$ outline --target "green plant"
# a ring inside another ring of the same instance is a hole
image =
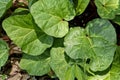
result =
[[[114,24],[116,23],[120,26],[120,18],[115,16],[120,16],[120,9],[119,11],[120,4],[120,0],[34,0],[28,0],[28,8],[17,8],[11,15],[11,16],[5,19],[2,24],[3,28],[6,32],[7,34],[14,43],[22,49],[23,55],[23,56],[20,62],[20,68],[27,71],[30,75],[43,76],[41,75],[48,74],[52,77],[52,76],[56,76],[57,77],[61,80],[74,80],[75,78],[78,80],[114,80],[119,80],[120,71],[119,66],[120,65],[119,60],[120,56],[119,52],[119,48],[117,45],[117,38]],[[83,23],[85,26],[76,25],[73,21],[76,17],[82,16],[84,14],[88,15],[88,14],[92,12],[87,11],[86,13],[87,7],[89,3],[95,11],[97,10],[97,12],[93,12],[97,15],[97,19],[92,18],[92,20],[87,19],[89,20],[87,22]],[[5,4],[6,2],[5,8],[1,9],[0,9],[2,12],[0,16],[2,16],[9,7],[10,5],[8,7],[9,2],[12,2],[12,0],[6,0]],[[51,70],[52,71],[56,74],[52,75],[50,74]],[[0,2],[0,6],[4,4],[4,2]],[[2,65],[4,64],[3,62]]]
[[[5,64],[8,58],[9,48],[6,42],[0,39],[0,68]]]

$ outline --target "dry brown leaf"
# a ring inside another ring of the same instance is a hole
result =
[[[20,73],[18,73],[12,77],[11,77],[6,80],[21,80],[22,76]]]

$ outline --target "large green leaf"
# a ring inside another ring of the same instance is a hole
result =
[[[100,75],[98,74],[94,76],[91,76],[87,79],[90,80],[120,80],[120,47],[118,47],[116,53],[112,66],[108,73]]]
[[[49,51],[47,50],[44,52],[45,53],[39,56],[32,56],[27,54],[23,54],[23,56],[20,62],[20,68],[27,71],[30,75],[43,76],[41,75],[47,74],[50,70],[50,65],[49,67],[50,60]]]
[[[0,39],[0,68],[5,64],[8,58],[9,50],[8,46],[6,42]]]
[[[71,28],[69,33],[68,34],[65,38],[65,42],[64,43],[65,47],[65,51],[71,58],[76,59],[83,59],[83,61],[89,59],[90,59],[90,61],[89,65],[91,70],[94,71],[100,71],[104,70],[109,67],[111,63],[113,60],[114,53],[116,48],[116,34],[115,30],[110,22],[106,20],[102,19],[94,19],[94,20],[89,22],[86,28],[87,29],[78,28],[80,27],[72,28]]]
[[[73,0],[76,11],[76,14],[79,15],[83,13],[88,5],[90,1],[91,0]]]
[[[96,3],[98,13],[100,17],[108,19],[113,19],[115,17],[116,13],[116,11],[119,7],[119,0],[95,0],[95,5]]]
[[[38,1],[34,4],[32,5],[31,10],[31,15],[32,13],[34,20],[35,18],[35,21],[40,28],[47,34],[55,37],[61,37],[65,36],[68,32],[68,22],[66,22],[74,18],[75,14],[75,12],[72,5],[69,0],[58,0],[60,1],[56,0],[40,0]]]
[[[58,76],[60,80],[67,80],[65,78],[65,74],[67,70],[67,69],[69,66],[66,61],[65,58],[64,52],[64,48],[59,47],[57,48],[52,48],[50,53],[51,55],[51,60],[50,65],[53,70],[57,76]]]
[[[4,14],[7,9],[11,7],[10,6],[12,5],[12,0],[0,0],[0,17]]]
[[[31,15],[29,14],[24,14],[20,15],[15,15],[10,17],[5,20],[4,19],[3,26],[4,30],[6,31],[8,35],[14,42],[16,44],[21,48],[22,48],[22,51],[31,55],[39,55],[43,53],[47,48],[51,47],[53,40],[53,38],[47,35],[41,31],[42,30],[38,28],[34,22]]]

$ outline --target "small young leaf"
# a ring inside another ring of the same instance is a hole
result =
[[[29,13],[29,10],[25,8],[17,8],[12,14],[12,16],[16,15],[14,16],[19,15],[24,15]]]
[[[11,7],[10,6],[12,5],[12,0],[0,0],[0,17],[4,14],[7,9]]]
[[[57,48],[52,48],[50,52],[51,56],[51,60],[50,65],[53,70],[57,76],[58,76],[60,80],[67,80],[65,78],[65,74],[67,70],[67,69],[69,66],[66,61],[65,58],[64,52],[64,48],[59,47]]]
[[[73,66],[69,67],[67,71],[65,76],[65,80],[74,80],[75,76],[75,71],[74,73],[75,65],[71,65]]]
[[[72,5],[69,0],[58,0],[60,1],[56,0],[40,0],[38,1],[34,4],[32,5],[31,10],[31,14],[32,14],[34,19],[37,24],[46,34],[56,37],[60,37],[60,38],[65,36],[68,32],[68,22],[66,22],[74,18],[75,14],[75,10],[74,10]]]
[[[116,15],[116,16],[112,21],[117,24],[120,25],[120,15]]]
[[[43,53],[47,48],[51,47],[51,46],[53,42],[53,38],[49,36],[42,32],[40,28],[37,27],[33,20],[31,15],[29,14],[23,14],[21,15],[14,15],[10,17],[5,20],[4,19],[3,26],[3,27],[6,32],[11,39],[12,40],[13,40],[15,44],[16,44],[21,48],[24,53],[27,53],[31,55],[39,55]]]
[[[119,7],[120,3],[119,4],[119,0],[95,0],[95,5],[96,3],[98,13],[100,17],[107,19],[111,19],[115,18],[116,12],[116,11]]]
[[[50,66],[49,65],[50,61],[50,57],[48,56],[49,52],[50,51],[45,51],[42,55],[38,56],[32,56],[27,54],[23,54],[23,56],[20,62],[20,68],[27,71],[30,75],[43,76],[41,75],[47,74],[50,70]]]
[[[120,64],[120,46],[118,46],[116,50],[116,53],[114,58],[114,62],[112,63],[116,63]]]
[[[104,70],[109,67],[113,60],[114,53],[116,49],[116,34],[115,30],[110,22],[106,20],[102,19],[94,19],[94,20],[89,22],[86,28],[87,29],[82,29],[78,27],[74,28],[71,28],[70,32],[69,32],[65,38],[64,43],[65,47],[65,51],[67,54],[69,56],[74,59],[84,59],[82,60],[90,59],[89,65],[90,63],[90,69],[93,71],[100,71]]]
[[[5,80],[7,77],[8,76],[3,74],[2,76],[0,73],[0,80]]]
[[[88,5],[90,1],[91,0],[73,0],[76,11],[76,14],[79,15],[83,13]]]
[[[79,65],[75,65],[75,71],[74,69],[75,73],[75,77],[78,79],[76,80],[85,80],[85,77],[83,71],[77,66]]]
[[[9,50],[8,46],[6,42],[0,39],[0,68],[5,64],[8,58]]]

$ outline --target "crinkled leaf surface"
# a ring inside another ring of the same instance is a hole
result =
[[[21,48],[22,48],[22,51],[31,55],[38,55],[42,54],[45,50],[51,46],[53,41],[53,38],[47,35],[41,31],[42,30],[38,28],[34,22],[31,15],[29,14],[23,14],[21,15],[15,15],[8,18],[3,22],[3,27],[5,31],[6,31],[8,35],[14,42],[16,44]]]
[[[38,56],[32,56],[27,54],[23,54],[23,56],[20,62],[20,68],[27,71],[30,75],[43,76],[41,75],[47,74],[50,70],[50,65],[49,67],[50,59],[49,52],[47,49],[42,55]]]
[[[4,14],[7,9],[12,5],[12,0],[0,0],[0,17]]]
[[[116,33],[112,25],[109,21],[102,19],[94,19],[94,20],[89,22],[86,28],[87,29],[82,29],[78,27],[74,28],[71,28],[70,32],[68,34],[65,38],[65,42],[64,43],[65,47],[65,51],[71,58],[76,59],[90,59],[90,63],[89,65],[91,70],[94,71],[101,71],[109,67],[109,66],[113,60],[114,53],[116,48]]]
[[[87,79],[90,80],[120,80],[120,47],[118,47],[116,53],[112,66],[108,73],[100,75],[91,76]]]
[[[51,60],[50,65],[53,70],[57,76],[58,76],[60,80],[67,80],[65,78],[65,74],[67,70],[67,69],[69,66],[66,61],[65,58],[64,52],[64,48],[60,47],[56,48],[52,48],[50,52],[51,56]]]
[[[83,13],[88,5],[90,1],[91,0],[73,0],[76,11],[76,14],[79,15]]]
[[[31,10],[31,14],[32,14],[34,19],[37,24],[46,34],[56,37],[61,37],[65,36],[68,32],[68,22],[66,22],[74,18],[75,14],[75,10],[74,10],[72,5],[69,0],[58,0],[60,1],[56,0],[40,0],[38,1],[34,4],[32,5]]]
[[[95,0],[95,5],[96,3],[98,13],[100,17],[108,19],[113,19],[114,18],[116,14],[116,11],[119,7],[119,3],[120,5],[119,0]]]
[[[6,42],[0,39],[0,68],[5,64],[8,58],[9,50],[8,46]]]
[[[119,25],[120,25],[120,15],[117,15],[112,21]]]

